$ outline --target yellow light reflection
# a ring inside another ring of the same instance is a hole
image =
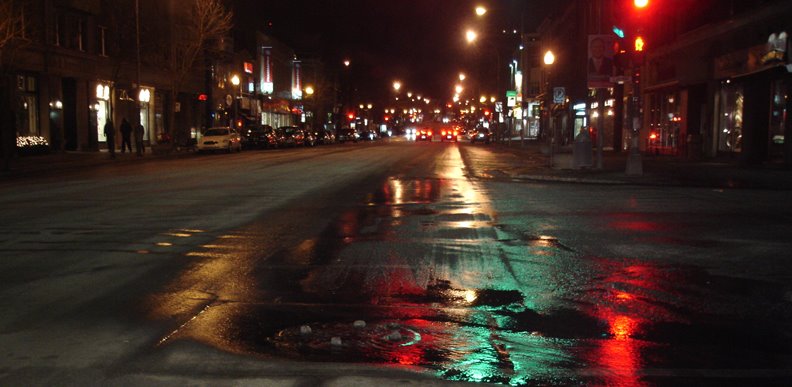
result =
[[[477,298],[477,292],[474,290],[466,290],[465,293],[465,300],[469,303],[473,303]]]
[[[165,233],[162,235],[177,237],[183,238],[187,238],[192,236],[192,234],[187,233],[169,232],[170,233]]]
[[[157,242],[156,245],[159,246],[164,247],[168,247],[173,246],[173,244],[169,242]]]

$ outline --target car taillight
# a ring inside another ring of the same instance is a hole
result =
[[[446,135],[446,131],[444,130],[441,132],[444,137]]]
[[[432,135],[432,131],[428,131],[427,135],[431,136]]]
[[[454,136],[457,136],[458,134],[457,130],[456,132],[455,130],[453,133]]]

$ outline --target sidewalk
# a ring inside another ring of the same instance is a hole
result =
[[[523,145],[516,141],[511,144],[468,145],[464,146],[486,147],[492,152],[513,156],[500,158],[505,164],[498,167],[498,173],[513,179],[595,184],[621,184],[667,186],[691,186],[695,187],[785,190],[792,190],[792,171],[780,169],[776,166],[747,167],[731,162],[707,160],[699,161],[690,161],[681,157],[666,155],[642,155],[643,174],[639,176],[629,176],[625,173],[627,153],[603,152],[603,169],[554,169],[549,166],[549,156],[542,153],[540,144],[536,142],[527,142]],[[98,152],[69,152],[32,156],[23,156],[13,159],[10,170],[0,172],[0,181],[42,175],[50,175],[60,172],[103,165],[150,162],[166,159],[188,157],[195,154],[189,151],[154,154],[149,151],[141,157],[127,153],[123,154],[116,152],[116,159],[111,159],[106,151]]]
[[[550,167],[549,156],[542,153],[540,144],[536,142],[527,142],[522,146],[518,141],[510,144],[490,144],[491,152],[514,155],[509,171],[501,171],[512,178],[528,180],[584,183],[597,184],[623,184],[665,186],[690,186],[694,187],[787,190],[792,190],[792,171],[782,169],[778,166],[742,166],[734,162],[710,160],[691,161],[679,156],[642,154],[643,175],[631,176],[626,175],[627,152],[618,153],[611,151],[603,152],[603,168],[567,169],[555,169]],[[596,152],[592,162],[596,165]],[[566,153],[566,157],[572,157],[571,153]]]
[[[133,152],[120,153],[116,151],[116,158],[111,158],[107,150],[97,151],[68,151],[60,153],[54,153],[43,155],[31,155],[19,156],[11,160],[10,170],[0,170],[0,181],[4,181],[40,175],[47,175],[104,165],[115,165],[145,163],[164,159],[184,157],[195,154],[187,151],[158,154],[152,153],[149,147],[143,156],[138,156]]]

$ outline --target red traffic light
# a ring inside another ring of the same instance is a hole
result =
[[[199,94],[198,96],[198,100],[201,101],[207,101],[208,99],[208,95],[206,94]]]
[[[639,9],[642,9],[647,7],[649,2],[649,0],[634,0],[634,6]]]
[[[351,113],[349,113],[347,117],[348,117],[349,120],[353,120],[355,119],[355,115]]]

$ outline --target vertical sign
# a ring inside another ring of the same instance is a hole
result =
[[[292,99],[296,100],[300,100],[302,97],[301,62],[297,60],[293,60],[292,79]]]
[[[271,47],[262,47],[262,66],[261,87],[261,91],[265,94],[272,94],[274,90],[273,78],[272,71],[272,66]]]

